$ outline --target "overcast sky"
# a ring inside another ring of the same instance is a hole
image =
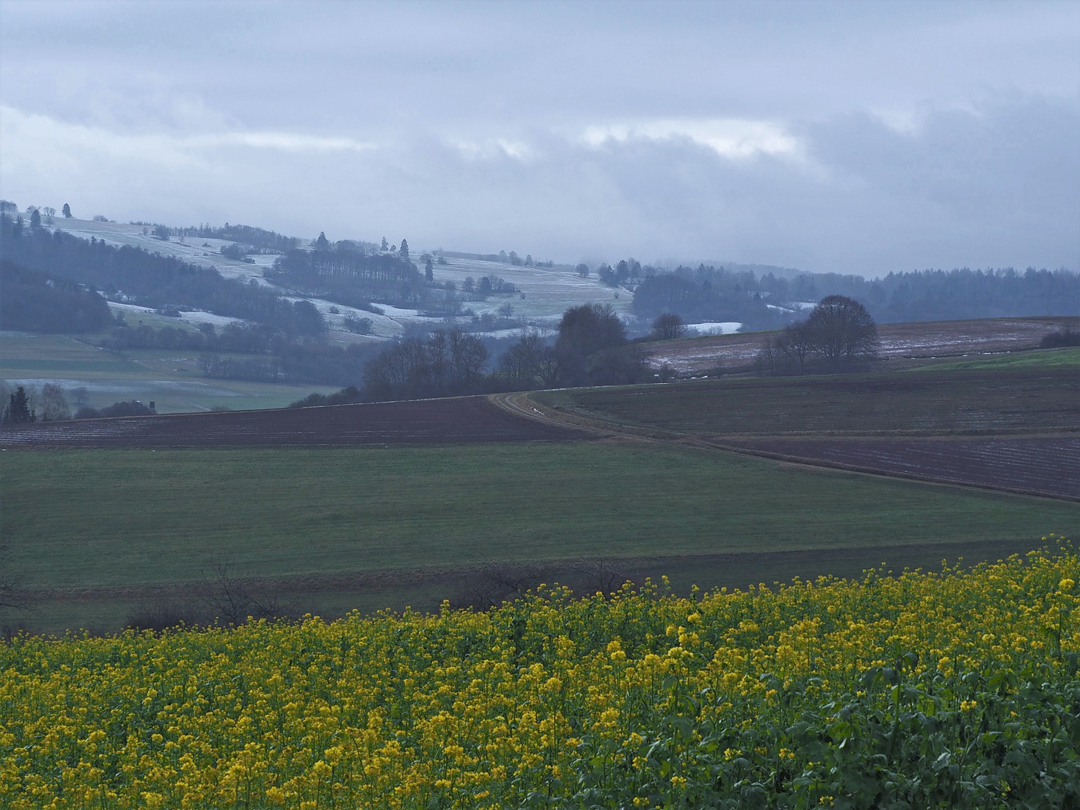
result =
[[[871,275],[926,267],[1080,267],[1080,2],[621,2],[375,3],[345,2],[0,2],[0,195],[21,205],[71,205],[77,216],[185,224],[239,222],[308,237],[409,240],[411,247],[530,253],[540,260],[722,260]]]

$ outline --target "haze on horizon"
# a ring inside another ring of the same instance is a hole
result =
[[[307,237],[408,240],[414,249],[508,250],[561,261],[713,259],[870,275],[933,267],[1080,267],[1080,5],[1072,2],[778,2],[670,3],[2,2],[0,6],[0,195],[21,205],[71,205],[76,215],[173,224],[240,222]]]

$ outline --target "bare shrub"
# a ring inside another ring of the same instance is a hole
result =
[[[458,596],[450,601],[455,608],[467,608],[479,611],[484,611],[508,601],[521,597],[541,583],[543,574],[541,567],[533,564],[488,563],[469,570],[463,577]]]
[[[125,622],[125,629],[161,631],[182,626],[208,625],[213,619],[191,593],[188,599],[160,599],[145,602],[134,609],[128,616]]]
[[[246,622],[249,617],[255,619],[268,619],[285,617],[292,612],[276,592],[253,579],[244,577],[237,565],[228,554],[213,554],[207,566],[202,581],[196,585],[194,591],[196,598],[214,617],[229,625],[237,625]]]
[[[581,583],[583,595],[590,595],[598,592],[608,596],[618,591],[628,578],[622,566],[622,561],[612,558],[600,557],[579,560],[574,566],[574,572]]]

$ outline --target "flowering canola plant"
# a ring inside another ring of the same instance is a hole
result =
[[[339,621],[251,622],[244,626],[54,639],[21,635],[0,647],[0,807],[25,808],[339,808],[678,807],[1080,807],[1080,683],[1077,673],[1080,561],[1074,547],[1061,541],[1057,547],[992,565],[934,573],[870,571],[860,582],[829,579],[678,598],[653,585],[577,600],[557,586],[483,613],[351,615]]]

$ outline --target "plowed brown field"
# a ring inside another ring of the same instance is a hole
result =
[[[464,397],[452,399],[363,404],[294,409],[170,415],[38,423],[0,432],[0,446],[12,447],[71,446],[98,447],[135,447],[337,445],[364,446],[512,442],[588,438],[588,434],[560,426],[523,418],[495,406],[483,397]]]
[[[731,446],[770,456],[801,460],[828,466],[920,479],[969,485],[1032,494],[1080,500],[1080,436],[1062,437],[901,439],[868,438],[856,439],[782,439],[724,440]]]
[[[980,355],[1037,348],[1042,337],[1052,332],[1068,327],[1074,330],[1080,328],[1080,317],[1050,317],[1012,318],[885,324],[878,325],[880,340],[879,356],[892,361],[915,358],[936,358]],[[729,372],[749,368],[766,340],[776,334],[768,332],[748,333],[668,341],[646,345],[650,364],[657,369],[666,364],[683,374],[703,373],[719,365]]]

